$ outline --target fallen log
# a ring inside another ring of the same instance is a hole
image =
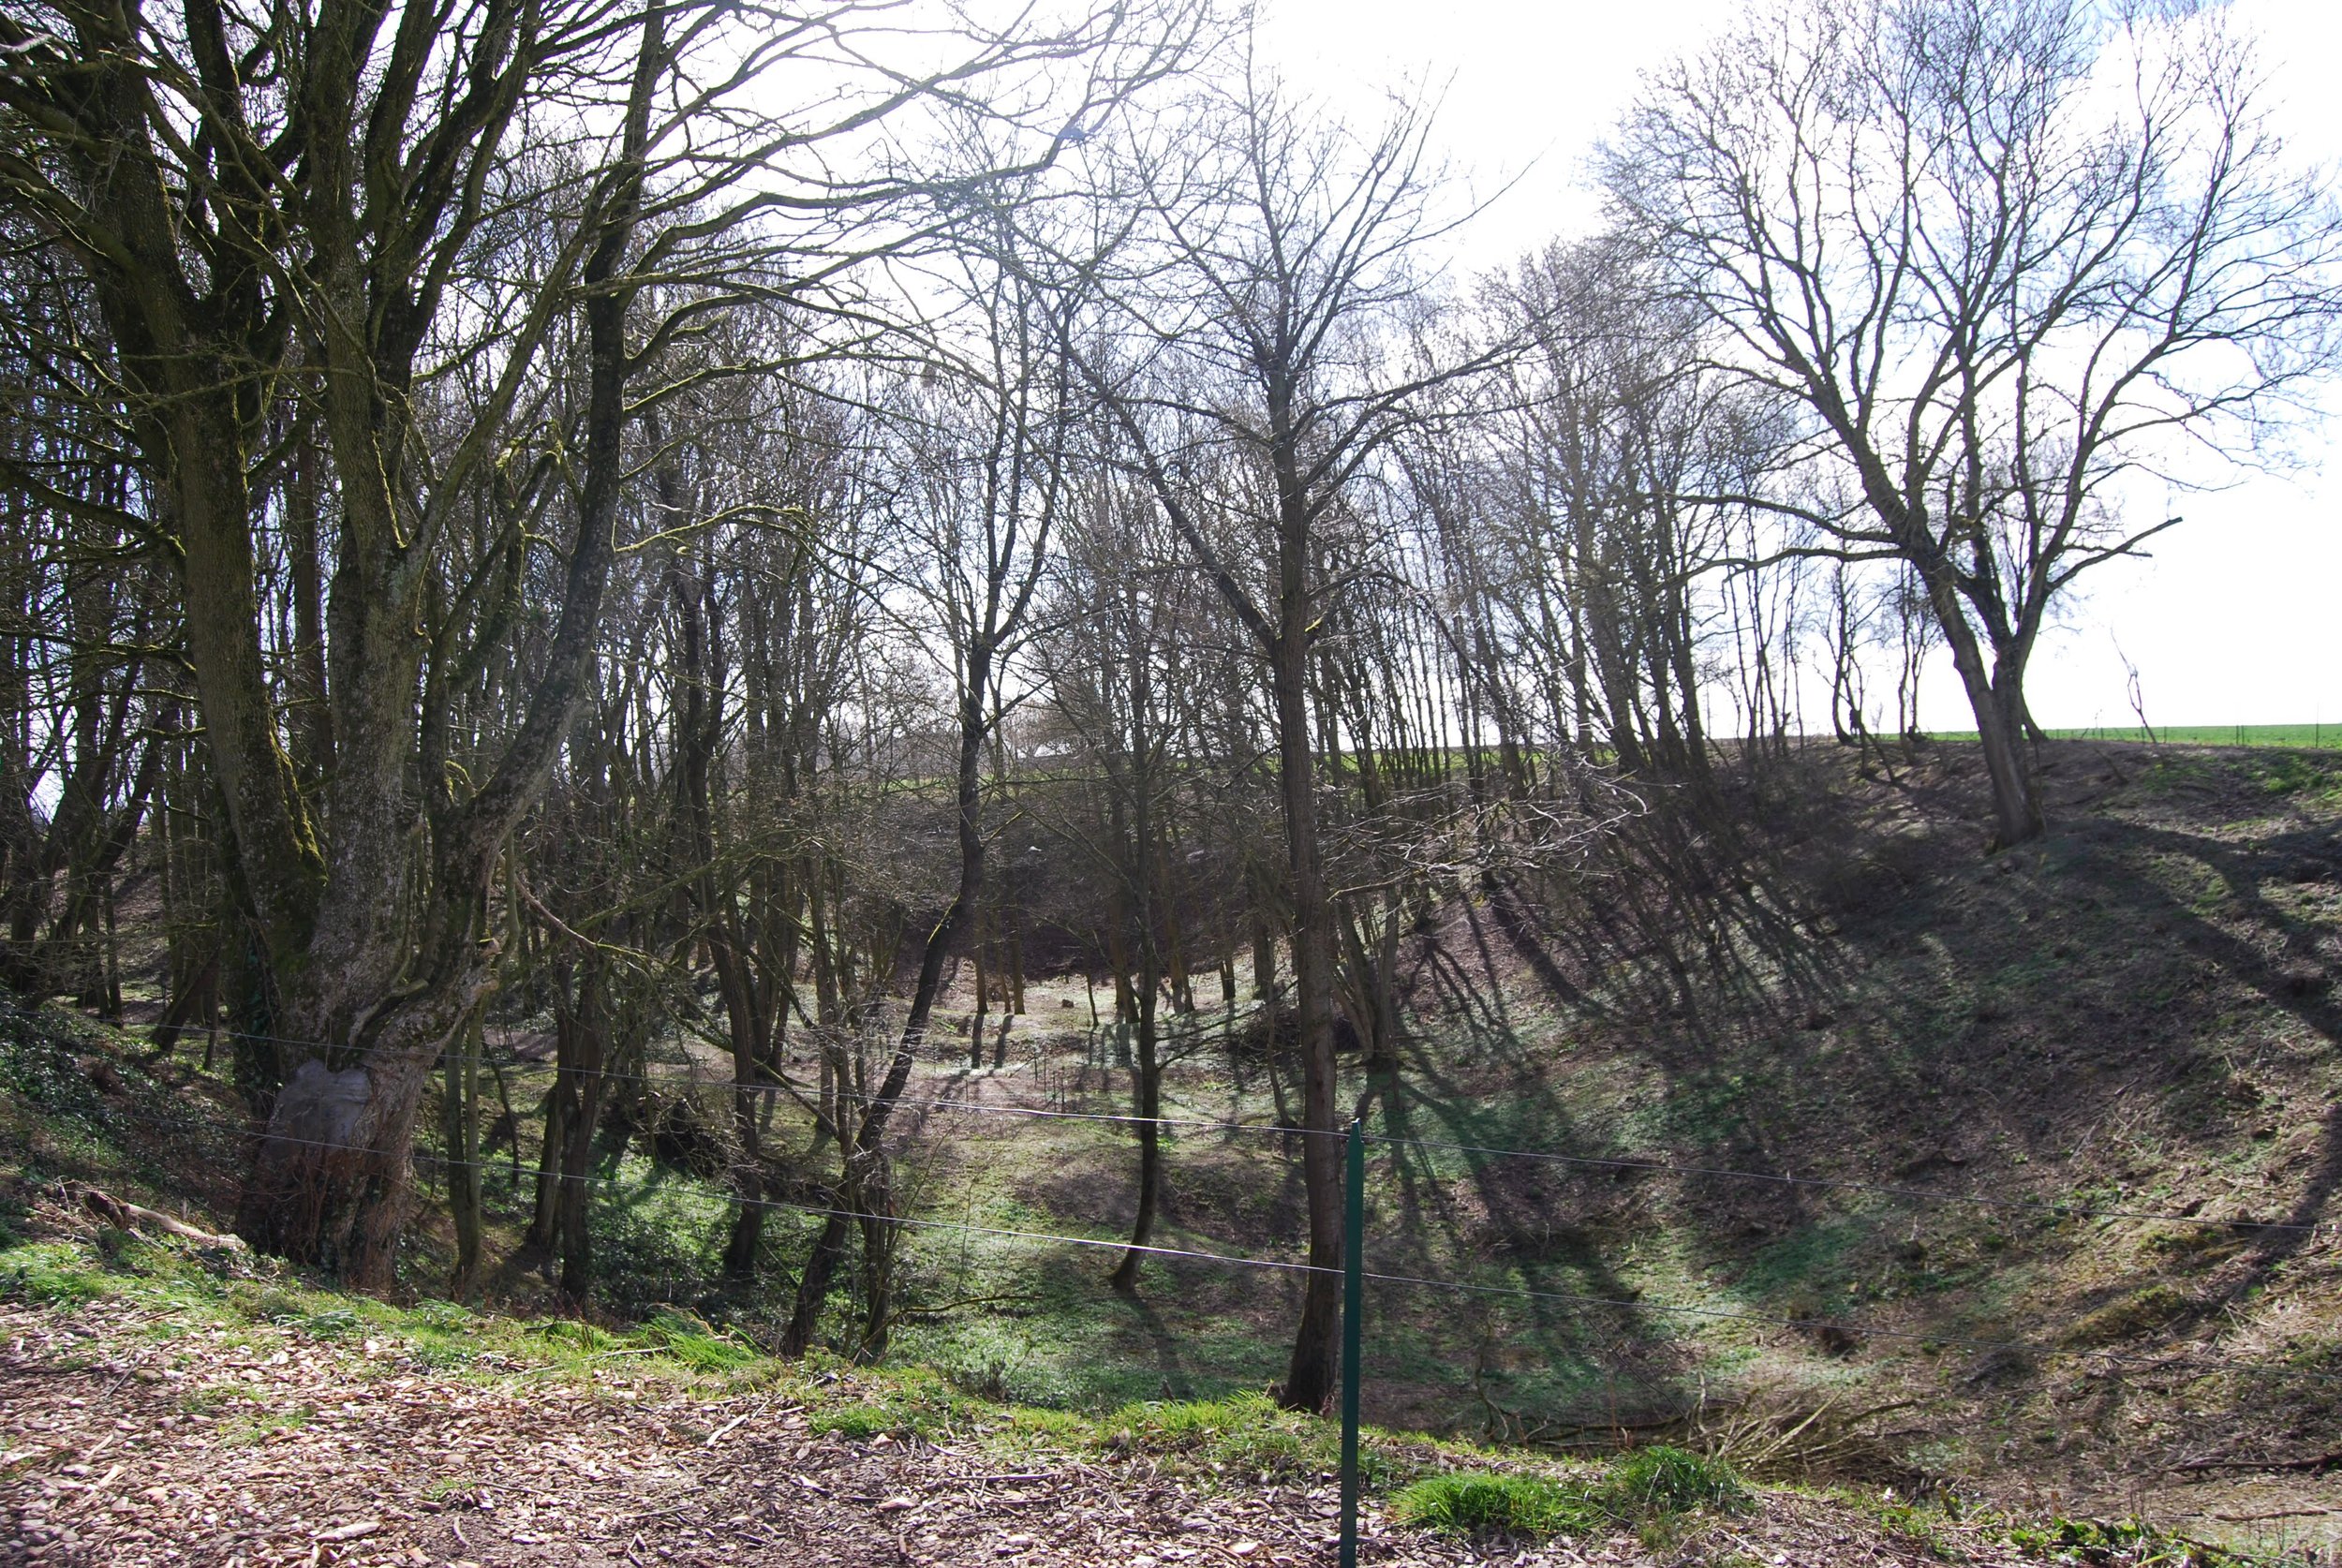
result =
[[[130,1203],[84,1183],[67,1183],[66,1189],[67,1196],[102,1220],[125,1230],[144,1226],[184,1239],[201,1247],[234,1251],[249,1250],[246,1243],[239,1236],[211,1233],[170,1215]]]

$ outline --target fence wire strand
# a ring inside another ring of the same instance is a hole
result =
[[[1633,1155],[1593,1155],[1370,1133],[1367,1142],[1386,1146],[1549,1163],[1578,1168],[1729,1180],[1789,1188],[1839,1191],[1933,1204],[2008,1209],[2087,1221],[2127,1221],[2253,1233],[2317,1234],[2325,1221],[2261,1220],[2098,1206],[2083,1201],[1940,1191],[1897,1184],[1689,1163]],[[908,1096],[854,1098],[853,1103],[870,1108],[884,1102],[899,1109],[1136,1127],[1147,1124],[1178,1131],[1280,1137],[1344,1137],[1345,1131],[1195,1117],[1156,1117],[978,1102],[970,1100]],[[739,1081],[568,1067],[515,1057],[530,1068],[586,1078],[720,1093],[804,1094],[806,1087],[785,1079]],[[292,1045],[330,1056],[365,1056],[382,1052],[380,1047],[329,1047],[318,1042],[225,1030],[232,1038]]]
[[[1844,1319],[1801,1318],[1636,1298],[1555,1291],[1367,1270],[1363,1279],[1379,1284],[1440,1290],[1460,1294],[1737,1323],[1812,1333],[1833,1330],[1852,1336],[2032,1356],[2063,1354],[2113,1366],[2170,1370],[2175,1359],[2094,1348],[1976,1338],[1880,1327]],[[732,1194],[725,1201],[736,1206],[925,1230],[973,1234],[1029,1242],[1047,1242],[1218,1265],[1268,1269],[1288,1274],[1341,1275],[1341,1266],[1141,1244],[1129,1241],[905,1217]],[[365,1146],[291,1137],[205,1118],[149,1117],[130,1118],[180,1131],[208,1130],[324,1151],[379,1155]],[[2342,1376],[2290,1363],[2222,1360],[2211,1369],[2246,1373],[2283,1374],[2331,1384],[2342,1384]],[[510,1169],[503,1162],[409,1150],[408,1159],[447,1168]],[[589,1186],[619,1185],[619,1178],[538,1169],[539,1178]],[[2083,1320],[2068,1319],[2054,1326],[2072,1327]]]

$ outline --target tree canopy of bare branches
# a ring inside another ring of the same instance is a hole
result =
[[[1726,334],[1723,362],[1807,421],[1809,464],[1791,467],[1769,501],[1793,526],[1781,549],[1904,562],[1917,577],[1970,702],[1992,775],[1999,839],[2013,844],[2042,830],[2028,749],[2023,676],[2053,607],[2082,572],[2137,552],[2173,519],[2141,476],[2166,475],[2201,449],[2249,457],[2293,398],[2334,365],[2338,242],[2330,198],[2291,166],[2266,121],[2251,51],[2215,7],[2099,5],[2083,0],[1797,0],[1760,7],[1727,37],[1653,81],[1607,155],[1608,187],[1623,226]]]

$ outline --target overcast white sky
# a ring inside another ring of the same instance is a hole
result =
[[[1629,99],[1638,72],[1699,41],[1735,14],[1739,0],[1264,0],[1261,51],[1293,82],[1323,96],[1330,108],[1371,116],[1384,90],[1408,84],[1444,92],[1440,132],[1453,162],[1490,191],[1525,169],[1528,174],[1474,224],[1473,259],[1491,266],[1554,235],[1584,231],[1596,214],[1584,184],[1584,157]],[[2154,559],[2102,568],[2066,628],[2045,639],[2028,681],[2035,715],[2049,728],[2132,722],[2117,645],[2139,669],[2148,718],[2156,724],[2342,722],[2342,465],[2314,462],[2307,472],[2175,500],[2186,522],[2157,542]],[[2231,0],[2237,17],[2260,37],[2287,139],[2308,158],[2332,167],[2342,155],[2342,120],[2330,73],[2342,50],[2342,4],[2335,0]],[[1953,731],[1973,725],[1949,667],[1933,672],[1921,716],[1927,727]],[[2337,415],[2301,444],[2314,457],[2342,435],[2342,389],[2328,397]]]

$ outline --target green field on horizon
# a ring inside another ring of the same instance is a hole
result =
[[[2268,725],[2188,725],[2155,726],[2152,731],[2136,726],[2097,726],[2080,728],[2049,728],[2043,732],[2049,738],[2140,742],[2188,745],[2302,747],[2342,747],[2342,718],[2335,724],[2312,723]],[[1933,738],[1949,741],[1972,741],[1978,738],[1975,732],[1931,732]]]

